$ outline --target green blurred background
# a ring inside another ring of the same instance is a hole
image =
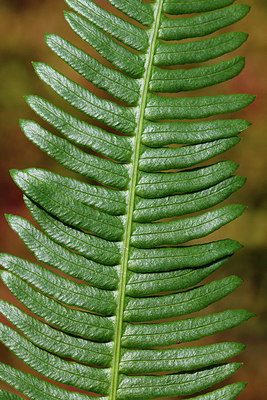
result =
[[[243,361],[246,365],[232,378],[225,383],[240,380],[249,382],[247,390],[239,396],[240,400],[263,400],[267,398],[267,356],[266,333],[267,273],[266,269],[267,259],[267,179],[266,111],[267,101],[266,93],[267,83],[266,61],[267,51],[266,34],[267,0],[249,0],[245,2],[253,7],[250,14],[242,21],[223,31],[240,30],[250,33],[250,37],[242,48],[232,54],[246,55],[246,68],[237,78],[213,88],[205,89],[206,94],[223,93],[245,93],[258,94],[255,103],[247,109],[229,117],[247,119],[253,122],[253,126],[243,134],[241,143],[219,159],[230,159],[241,164],[238,173],[248,177],[246,186],[231,198],[230,202],[239,202],[248,206],[244,216],[209,237],[213,240],[224,237],[240,240],[246,247],[234,256],[222,269],[212,276],[212,279],[235,273],[244,279],[244,284],[233,294],[205,310],[203,314],[220,311],[226,308],[247,308],[256,313],[257,317],[239,327],[207,339],[202,343],[211,343],[215,341],[240,341],[246,344],[248,348],[235,360]],[[64,21],[62,10],[66,8],[63,0],[0,0],[1,32],[0,49],[0,183],[1,190],[0,203],[0,233],[1,251],[34,260],[33,256],[27,251],[22,243],[8,227],[3,214],[12,213],[30,218],[22,200],[22,194],[12,182],[8,170],[14,168],[41,167],[72,176],[69,172],[63,169],[36,148],[22,136],[18,124],[18,118],[28,118],[38,120],[26,105],[23,96],[27,94],[38,94],[47,98],[53,98],[52,92],[40,82],[33,72],[31,61],[43,61],[65,72],[73,79],[91,88],[83,79],[73,72],[54,56],[44,43],[43,36],[45,32],[57,33],[95,54],[88,46],[82,44]],[[32,371],[2,346],[0,350],[0,360],[28,371]],[[1,286],[1,297],[18,304],[8,290]],[[99,4],[103,5],[114,11],[105,0],[94,0]],[[197,94],[201,95],[204,91],[200,89]],[[0,387],[8,388],[4,383]],[[226,55],[225,60],[232,55]]]

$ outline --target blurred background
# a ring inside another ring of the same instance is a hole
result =
[[[266,29],[267,13],[267,0],[246,0],[246,4],[252,5],[251,11],[245,19],[223,31],[235,30],[247,32],[251,35],[242,48],[222,58],[226,59],[236,55],[246,55],[246,68],[239,76],[228,82],[209,89],[205,89],[206,94],[248,93],[257,95],[256,101],[247,109],[228,117],[246,119],[254,123],[242,136],[242,140],[239,145],[218,159],[230,159],[240,164],[239,174],[247,177],[247,185],[224,204],[231,202],[246,204],[248,208],[243,216],[218,232],[210,236],[211,240],[227,237],[239,240],[245,247],[209,279],[220,278],[233,273],[239,275],[244,281],[243,285],[231,295],[204,310],[203,314],[221,311],[227,308],[246,308],[256,313],[257,317],[238,327],[201,342],[210,343],[217,341],[239,341],[246,344],[248,348],[236,360],[246,363],[235,376],[225,382],[244,381],[249,382],[246,391],[239,396],[240,400],[263,400],[267,398],[267,345],[266,341],[267,325],[266,311],[267,297],[267,183],[266,179],[267,163],[266,127],[267,85],[266,59],[267,55]],[[34,261],[33,257],[25,248],[21,241],[9,228],[4,218],[4,213],[11,213],[30,218],[22,199],[22,194],[12,181],[9,174],[9,169],[14,168],[41,167],[70,176],[73,175],[59,166],[25,139],[19,128],[18,118],[39,120],[26,105],[23,96],[27,94],[38,94],[48,99],[53,97],[52,91],[39,81],[33,71],[31,61],[43,61],[66,73],[70,77],[90,88],[95,89],[67,67],[46,46],[43,39],[44,33],[57,33],[95,55],[88,45],[82,44],[64,21],[63,11],[66,7],[63,0],[0,0],[0,35],[0,193],[0,252],[7,252]],[[32,371],[5,348],[0,346],[0,357],[2,361],[27,371]],[[19,304],[7,289],[1,286],[1,297],[14,303]],[[94,0],[100,4],[114,11],[105,0]],[[201,95],[204,91],[200,90],[195,95]],[[8,388],[3,382],[0,387]]]

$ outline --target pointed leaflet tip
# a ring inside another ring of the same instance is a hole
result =
[[[45,41],[49,48],[51,48],[53,51],[52,45],[53,47],[53,38],[54,40],[55,41],[61,40],[59,41],[65,40],[62,37],[56,34],[51,33],[47,33],[43,36],[45,37]]]
[[[21,129],[25,136],[31,141],[32,141],[32,134],[35,133],[36,133],[36,128],[40,126],[34,121],[22,119],[19,120],[19,121]]]
[[[22,119],[20,121],[20,126],[26,137],[28,137],[30,140],[32,132],[33,133],[36,134],[36,129],[37,129],[41,128],[42,130],[44,129],[39,126],[35,121]]]
[[[247,100],[247,105],[244,107],[243,108],[250,106],[255,100],[257,96],[256,95],[248,94],[243,94],[243,96],[247,96],[246,97],[248,101]]]
[[[239,176],[240,184],[240,188],[242,188],[246,182],[247,181],[247,177],[241,176]]]
[[[32,61],[31,63],[34,69],[36,70],[36,68],[39,62]]]
[[[248,39],[249,35],[248,33],[244,32],[232,32],[232,34],[240,35],[239,36],[241,39],[242,37],[242,44]]]
[[[19,125],[21,128],[22,130],[23,126],[25,120],[23,119],[19,119]],[[25,95],[25,98],[27,101],[26,97]]]
[[[49,44],[49,40],[56,36],[58,36],[52,33],[45,33],[44,36],[45,42],[50,48]]]
[[[245,344],[241,343],[236,343],[236,345],[239,349],[239,351],[240,353],[244,351],[245,350],[247,346]],[[232,341],[231,343],[233,343]]]
[[[243,11],[243,14],[241,18],[243,18],[250,12],[251,6],[250,6],[246,4],[237,4],[228,8],[232,8],[231,7],[236,9],[237,11],[238,9]]]
[[[232,244],[233,242],[234,252],[235,252],[239,250],[244,247],[244,245],[237,241],[235,240],[229,239],[227,240],[231,240]]]
[[[25,100],[30,107],[35,111],[34,106],[36,103],[37,102],[41,100],[41,101],[45,101],[44,100],[41,96],[33,95],[28,95],[24,96]]]
[[[21,171],[17,169],[12,169],[11,171],[10,169],[10,174],[12,179],[17,186],[22,190],[23,190],[23,186],[21,184],[21,179],[25,173],[25,171]]]
[[[46,67],[50,67],[46,64],[41,62],[34,62],[33,60],[32,65],[33,67],[38,76],[39,76],[40,72]]]
[[[240,129],[239,133],[243,132],[251,126],[253,124],[249,121],[245,120],[239,120],[240,122],[240,126],[242,123],[242,127],[240,127]]]
[[[9,172],[12,179],[15,180],[16,175],[20,172],[18,169],[10,169]]]
[[[47,74],[46,68],[47,69],[55,71],[54,68],[50,67],[48,64],[41,62],[32,62],[33,67],[37,75],[38,75],[41,80],[43,80],[42,76],[44,75],[42,74]]]
[[[247,208],[248,207],[240,204],[232,204],[234,205],[226,206],[224,207],[227,208],[232,208],[235,212],[236,210],[236,218],[242,215],[243,213]]]
[[[7,222],[11,228],[12,229],[16,232],[16,228],[15,230],[16,225],[19,221],[24,222],[29,222],[24,218],[16,215],[10,214],[4,214],[5,217]]]
[[[251,318],[256,317],[256,314],[249,311],[245,309],[242,309],[238,310],[238,311],[243,314],[244,318],[243,317],[243,321],[249,320]]]
[[[15,216],[11,214],[6,214],[8,213],[4,214],[4,216],[6,219],[9,225],[11,222],[11,221]]]
[[[233,276],[229,276],[229,282],[231,282],[231,281],[235,283],[235,289],[239,287],[243,283],[243,279],[235,275],[231,275]],[[226,279],[228,278],[223,278]]]
[[[28,124],[29,125],[30,123],[34,124],[34,122],[29,120],[23,119],[19,119],[19,123],[22,130],[25,132],[24,130]]]
[[[9,257],[9,254],[4,253],[0,253],[0,265],[4,268],[5,268],[3,264],[4,264],[5,260]]]
[[[240,164],[232,161],[229,161],[229,165],[231,165],[233,169],[233,173],[237,171],[240,166]]]
[[[68,15],[74,14],[70,11],[64,10],[63,13],[64,16],[66,20],[68,20],[66,19],[70,16]]]

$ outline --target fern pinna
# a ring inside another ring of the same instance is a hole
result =
[[[53,34],[46,35],[46,42],[53,51],[83,77],[113,97],[112,101],[99,97],[46,64],[34,63],[35,70],[41,79],[72,106],[86,115],[81,120],[38,96],[27,96],[27,103],[40,117],[59,131],[62,137],[56,136],[32,121],[21,121],[21,127],[27,138],[69,170],[88,179],[91,183],[35,168],[11,171],[14,181],[24,192],[26,204],[39,228],[19,216],[7,215],[8,223],[40,262],[48,264],[49,268],[4,253],[0,257],[2,280],[16,297],[31,313],[26,313],[8,302],[1,301],[1,312],[17,329],[13,329],[1,324],[1,341],[29,366],[55,383],[1,364],[0,377],[30,399],[39,400],[89,400],[94,393],[102,399],[141,400],[165,397],[194,395],[226,379],[239,368],[241,364],[224,362],[242,351],[243,345],[236,343],[220,343],[196,347],[184,344],[233,327],[250,318],[252,314],[245,310],[232,310],[192,317],[187,315],[201,310],[232,292],[242,283],[238,277],[232,276],[203,285],[198,284],[223,265],[242,245],[231,239],[185,245],[188,241],[206,236],[241,215],[245,207],[236,204],[212,209],[244,185],[244,178],[236,175],[237,163],[222,161],[199,167],[195,166],[224,152],[239,142],[238,134],[249,126],[248,122],[238,119],[201,119],[239,110],[249,105],[255,97],[247,94],[175,97],[171,94],[208,87],[235,77],[244,68],[244,57],[238,57],[184,69],[181,65],[206,62],[237,49],[248,38],[243,32],[231,32],[202,38],[238,21],[248,13],[249,7],[243,4],[232,5],[233,0],[158,0],[150,3],[139,0],[109,0],[121,12],[114,16],[91,0],[66,0],[72,11],[65,12],[65,17],[72,29],[114,67],[107,66],[61,37]],[[233,399],[244,389],[245,383],[235,383],[193,398],[198,400]],[[1,399],[19,399],[16,395],[1,390]],[[86,122],[86,117],[101,122],[101,127]],[[70,391],[54,383],[71,385]]]

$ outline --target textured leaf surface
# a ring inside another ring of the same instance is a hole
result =
[[[210,363],[218,363],[239,353],[244,349],[243,345],[235,343],[217,343],[219,344],[199,347],[187,347],[177,349],[157,350],[124,350],[121,362],[121,371],[125,373],[135,374],[142,373],[165,372],[169,371],[170,372],[181,370],[190,370],[196,368],[201,368],[209,366]]]
[[[156,65],[165,66],[180,64],[187,64],[203,62],[216,58],[226,53],[233,51],[242,45],[247,40],[248,35],[242,32],[230,32],[206,39],[199,40],[195,40],[191,42],[171,43],[159,41],[155,52],[154,61]]]
[[[55,35],[46,35],[46,42],[51,49],[61,58],[65,60],[69,65],[86,79],[101,89],[106,90],[115,97],[130,104],[136,104],[138,101],[140,88],[139,82],[126,76],[119,72],[104,66],[102,64],[86,53],[62,38]]]
[[[111,320],[100,316],[83,312],[79,310],[69,308],[57,302],[51,298],[43,295],[33,289],[22,280],[11,274],[5,271],[1,272],[1,277],[3,281],[13,294],[30,310],[38,316],[68,333],[82,337],[90,338],[97,340],[107,341],[111,339],[113,334],[113,325]]]
[[[0,390],[0,395],[2,400],[19,400],[21,397],[18,396],[9,392],[3,391],[5,390]]]
[[[241,187],[242,187],[245,182],[245,178],[238,176],[233,176],[207,189],[190,194],[167,196],[163,198],[155,199],[147,199],[137,198],[136,203],[136,209],[134,213],[134,220],[140,222],[146,222],[153,221],[165,218],[183,215],[193,212],[196,212],[213,206],[219,203],[229,196]]]
[[[43,151],[70,170],[104,184],[120,188],[124,188],[127,186],[129,179],[128,172],[125,166],[111,161],[88,154],[79,149],[67,141],[56,136],[45,130],[35,123],[31,121],[21,121],[21,126],[26,136]]]
[[[136,324],[125,324],[122,340],[124,346],[131,348],[143,348],[147,349],[155,347],[172,345],[178,342],[190,342],[222,331],[238,325],[242,322],[247,320],[253,316],[253,314],[245,310],[230,310],[219,313],[200,317],[191,318],[172,322],[134,325]]]
[[[249,6],[243,4],[239,4],[224,9],[202,14],[198,16],[175,19],[172,19],[166,16],[162,17],[159,33],[159,38],[166,40],[176,40],[195,37],[208,35],[233,23],[238,21],[246,15],[250,9]]]
[[[172,98],[162,97],[151,94],[148,102],[145,117],[150,120],[153,121],[168,119],[196,119],[209,117],[213,115],[228,113],[232,113],[250,105],[254,101],[255,97],[251,95],[244,94],[208,96],[185,98]]]
[[[200,282],[219,268],[229,259],[224,257],[223,259],[213,263],[208,264],[201,268],[194,268],[178,269],[174,271],[169,271],[161,273],[160,272],[152,273],[146,273],[146,274],[130,272],[126,288],[126,293],[134,297],[140,297],[153,294],[184,289],[199,283]]]
[[[218,183],[232,175],[238,167],[237,163],[227,162],[220,162],[206,167],[193,169],[175,173],[160,173],[154,174],[144,173],[140,172],[138,183],[136,189],[137,194],[145,198],[156,198],[177,193],[191,193],[206,188]]]
[[[157,376],[136,376],[122,377],[118,391],[118,398],[125,399],[150,399],[154,397],[181,395],[189,395],[207,388],[228,377],[238,370],[241,364],[226,364],[189,373],[182,373],[173,375]]]
[[[126,207],[126,200],[124,192],[110,190],[110,189],[85,183],[78,180],[62,176],[45,170],[32,168],[23,171],[11,170],[11,175],[16,184],[26,193],[31,197],[31,193],[35,192],[33,189],[35,183],[35,187],[39,181],[39,190],[43,185],[45,186],[52,187],[54,191],[64,193],[66,197],[74,199],[83,205],[91,206],[108,213],[118,215],[124,214]]]
[[[150,90],[156,92],[170,92],[168,93],[183,91],[194,90],[217,84],[232,78],[240,73],[244,67],[244,58],[240,57],[237,57],[230,60],[221,62],[213,65],[188,70],[184,69],[170,70],[160,69],[155,67],[153,71],[150,83]]]
[[[76,144],[84,146],[89,148],[115,160],[124,162],[130,160],[132,152],[131,138],[113,135],[95,126],[86,123],[76,118],[45,100],[37,96],[27,96],[26,99],[30,107],[41,117],[57,129],[67,138]]]
[[[144,149],[140,158],[139,166],[140,170],[147,172],[154,172],[172,169],[178,169],[193,166],[209,159],[228,150],[239,142],[239,138],[228,138],[202,144],[184,146],[177,148],[150,149]]]
[[[250,125],[247,121],[241,120],[218,120],[216,121],[194,122],[175,122],[155,123],[147,122],[145,126],[144,133],[142,139],[142,143],[150,147],[159,147],[171,144],[195,144],[212,141],[213,140],[230,137],[237,135],[244,130]]]
[[[134,115],[130,109],[125,109],[113,102],[100,98],[55,70],[55,69],[41,63],[34,63],[35,70],[39,77],[46,83],[60,96],[74,107],[88,116],[98,120],[116,129],[120,130],[124,133],[130,134],[134,131],[135,125]]]
[[[20,277],[42,292],[47,294],[59,301],[70,306],[76,306],[89,311],[95,311],[101,314],[112,314],[115,310],[115,299],[113,293],[109,291],[95,288],[88,285],[80,284],[60,276],[36,264],[27,262],[21,259],[13,258],[8,255],[4,255],[0,254],[0,262],[3,267],[14,274]]]
[[[176,247],[166,247],[151,249],[142,249],[132,248],[130,253],[129,266],[130,269],[137,272],[154,272],[194,267],[199,267],[232,254],[242,247],[239,243],[230,239],[222,240],[201,245],[197,245]]]
[[[236,384],[228,385],[221,389],[216,390],[216,391],[205,394],[200,396],[194,397],[195,400],[211,400],[215,399],[226,400],[232,400],[236,398],[245,388],[246,387],[246,383],[238,383]],[[187,399],[190,400],[194,400],[192,399]]]
[[[149,26],[153,23],[153,19],[151,5],[149,4],[143,3],[138,0],[109,0],[111,4],[112,4],[122,11],[127,15],[144,25]]]
[[[0,341],[27,365],[38,373],[38,377],[15,369],[8,365],[0,364],[0,378],[31,400],[141,400],[192,395],[191,400],[233,400],[246,386],[241,382],[198,394],[234,374],[241,365],[227,361],[244,350],[244,345],[237,343],[186,344],[234,327],[254,316],[247,310],[222,310],[214,314],[205,309],[234,291],[243,280],[235,275],[213,280],[211,276],[243,246],[233,239],[210,240],[209,235],[242,214],[245,207],[238,204],[220,204],[243,186],[246,178],[235,175],[238,165],[234,162],[213,160],[240,142],[238,135],[250,126],[249,121],[215,117],[243,109],[253,102],[254,96],[247,93],[224,94],[222,90],[212,95],[202,94],[202,89],[233,79],[242,71],[245,63],[242,56],[227,57],[223,60],[215,59],[239,48],[247,38],[247,34],[240,32],[215,33],[238,21],[248,13],[249,7],[243,4],[233,5],[234,0],[156,0],[152,2],[137,0],[109,0],[109,7],[97,5],[93,0],[65,0],[71,11],[64,11],[66,21],[86,45],[77,39],[75,44],[56,34],[45,34],[46,43],[62,62],[63,68],[59,70],[37,61],[33,65],[38,76],[61,103],[57,105],[36,95],[25,96],[28,105],[53,131],[49,131],[33,121],[21,120],[21,128],[27,138],[67,170],[61,174],[37,168],[11,171],[11,177],[24,194],[24,201],[35,223],[18,216],[6,215],[8,223],[36,258],[28,261],[14,255],[0,253],[1,279],[24,309],[0,299],[0,313],[11,322],[12,327],[0,324]],[[0,389],[0,399],[17,400],[22,398]],[[75,71],[72,79],[61,72],[66,64]],[[88,54],[88,44],[100,57]]]
[[[124,317],[126,321],[137,322],[158,320],[178,316],[189,314],[194,311],[198,311],[204,308],[235,290],[241,283],[241,279],[233,276],[219,281],[215,281],[209,284],[202,286],[180,293],[155,297],[154,298],[150,297],[142,299],[126,299]]]
[[[71,12],[65,12],[65,18],[75,32],[100,53],[102,57],[109,61],[116,66],[122,71],[134,77],[138,77],[143,76],[145,59],[142,54],[137,54],[130,51],[107,35],[94,24],[87,20]]]
[[[56,395],[59,399],[74,400],[92,400],[96,398],[91,396],[75,392],[71,392],[63,389],[53,384],[36,377],[31,374],[26,373],[18,370],[5,364],[0,364],[0,372],[1,376],[5,381],[13,386],[18,390],[23,393],[27,395],[34,400],[54,400]],[[107,398],[99,397],[100,400],[107,400]]]
[[[89,367],[84,365],[63,360],[60,358],[42,350],[30,343],[20,335],[14,332],[9,328],[2,325],[0,337],[2,342],[13,351],[20,358],[35,370],[45,376],[62,383],[70,385],[74,385],[79,388],[90,391],[94,391],[97,393],[107,393],[108,389],[108,374],[102,369]]]
[[[235,1],[233,0],[201,0],[196,3],[195,0],[166,0],[163,7],[163,11],[170,14],[181,14],[201,12],[214,10],[220,8],[230,5]]]
[[[137,50],[146,50],[148,46],[148,36],[146,31],[116,16],[111,14],[102,8],[97,5],[91,0],[67,0],[66,3],[73,9],[110,35],[129,46]]]
[[[29,315],[5,301],[1,300],[1,313],[29,339],[33,344],[50,352],[55,353],[63,357],[71,358],[78,361],[89,364],[95,364],[106,367],[110,366],[112,358],[112,343],[103,343],[91,342],[87,340],[69,335],[48,325],[41,321]]]

